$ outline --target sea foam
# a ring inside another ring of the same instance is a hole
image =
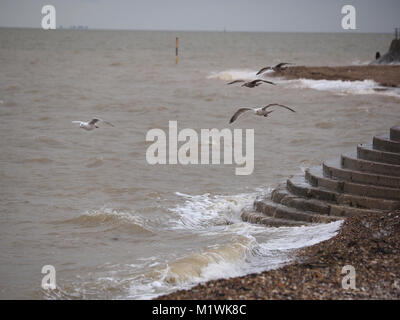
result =
[[[217,72],[213,72],[206,78],[211,79],[215,79],[227,81],[240,80],[238,79],[247,80],[252,80],[258,77],[256,74],[258,72],[253,70],[247,69],[231,69],[229,70],[221,71]]]
[[[343,95],[348,94],[374,94],[385,95],[389,96],[400,97],[400,92],[399,88],[391,88],[382,86],[373,80],[368,79],[361,81],[325,80],[303,79],[299,79],[295,80],[284,80],[280,83],[285,83],[290,85],[296,88],[308,88],[320,91],[328,91],[334,93]]]

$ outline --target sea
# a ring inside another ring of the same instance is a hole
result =
[[[387,133],[390,126],[399,124],[400,93],[394,89],[384,90],[371,79],[356,82],[273,78],[266,73],[262,78],[276,82],[276,86],[263,84],[253,89],[227,84],[230,80],[254,80],[259,69],[282,62],[311,66],[365,65],[374,59],[376,51],[386,52],[393,36],[389,34],[334,33],[280,33],[100,30],[52,30],[0,28],[0,299],[149,299],[213,279],[228,278],[276,268],[294,261],[297,249],[328,239],[336,234],[342,222],[294,227],[271,228],[241,221],[241,209],[252,206],[255,197],[266,195],[289,177],[355,148],[357,144],[369,142],[373,135]],[[254,129],[254,171],[248,175],[235,175],[236,164],[150,164],[145,155],[151,143],[145,139],[151,129],[160,129],[168,133],[169,121],[175,121],[179,129]],[[229,119],[239,107],[263,106],[270,103],[280,103],[295,109],[296,113],[278,108],[267,118],[245,115],[230,126]],[[97,130],[85,131],[71,121],[86,121],[95,117],[110,121],[115,127],[100,122]],[[49,264],[54,268],[55,290],[44,288]],[[176,36],[179,38],[178,64],[175,59]]]

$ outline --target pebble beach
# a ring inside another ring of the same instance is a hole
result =
[[[298,251],[296,263],[278,269],[256,274],[250,274],[242,277],[210,281],[196,286],[189,290],[183,290],[157,298],[161,300],[166,299],[174,299],[179,300],[194,299],[198,300],[209,299],[223,300],[228,299],[273,299],[371,299],[400,299],[400,210],[376,215],[370,214],[352,217],[345,220],[338,234],[330,239]],[[355,289],[343,289],[342,284],[343,278],[346,274],[342,274],[342,268],[348,264],[354,267],[356,276],[355,280],[356,284]]]

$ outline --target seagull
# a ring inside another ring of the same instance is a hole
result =
[[[268,108],[274,106],[279,106],[287,109],[293,112],[295,112],[294,110],[284,105],[275,103],[271,103],[273,104],[268,104],[267,106],[256,108],[243,107],[238,109],[232,117],[229,122],[230,124],[234,122],[240,115],[246,112],[251,110],[253,111],[255,115],[267,117],[270,113],[274,111],[274,110],[267,111]]]
[[[88,131],[90,131],[96,128],[100,128],[97,125],[98,122],[103,122],[113,127],[115,126],[111,123],[107,121],[97,118],[93,118],[93,119],[87,122],[81,121],[72,121],[72,123],[76,123],[79,124],[79,127]]]
[[[245,82],[246,81],[244,80],[235,80],[231,82],[227,83],[227,85],[233,84],[235,83],[246,82],[245,83],[241,85],[245,87],[253,88],[260,85],[261,83],[262,82],[267,83],[272,85],[276,85],[275,83],[265,80],[260,79],[256,79],[251,81]]]
[[[290,65],[293,63],[288,63],[282,62],[284,63],[280,63],[272,67],[268,66],[269,67],[265,67],[259,70],[256,74],[257,75],[258,75],[270,69],[276,72],[279,72],[283,70],[285,68],[281,68],[285,65]]]
[[[276,85],[275,83],[268,81],[260,79],[255,79],[257,80],[250,81],[243,84],[242,87],[244,86],[247,87],[252,88],[260,85],[261,83],[262,82],[267,83],[272,85]]]

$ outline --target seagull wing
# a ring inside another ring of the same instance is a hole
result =
[[[250,83],[254,84],[258,86],[259,84],[257,83],[261,82],[264,82],[269,84],[276,85],[275,83],[265,80],[261,79],[257,79],[255,80],[250,81],[247,83]]]
[[[251,84],[256,84],[261,81],[264,81],[261,79],[257,79],[249,81],[246,83]]]
[[[94,118],[88,122],[89,125],[93,125],[100,121],[100,119],[96,118]]]
[[[260,81],[273,85],[277,85],[275,83],[270,81],[264,80],[260,80]]]
[[[282,63],[277,64],[274,68],[277,68],[278,69],[285,65],[290,65],[294,63],[288,63],[284,62]]]
[[[96,123],[100,121],[106,123],[106,124],[111,126],[113,127],[115,126],[111,123],[102,119],[97,118],[93,118],[88,124],[90,125],[94,125]]]
[[[284,105],[275,103],[271,103],[273,104],[268,104],[268,105],[263,107],[262,110],[264,111],[268,108],[274,106],[279,106],[287,109],[293,112],[297,112],[296,111]]]
[[[256,74],[257,75],[258,75],[271,68],[272,67],[267,66],[269,67],[265,67],[259,70]]]
[[[228,85],[241,82],[246,82],[244,80],[238,79],[239,80],[235,80],[228,83],[226,84]]]
[[[229,122],[230,124],[234,122],[240,115],[250,110],[254,110],[251,108],[246,107],[242,108],[239,108],[231,118]]]
[[[115,127],[113,124],[107,121],[104,120],[100,120],[110,126]]]

